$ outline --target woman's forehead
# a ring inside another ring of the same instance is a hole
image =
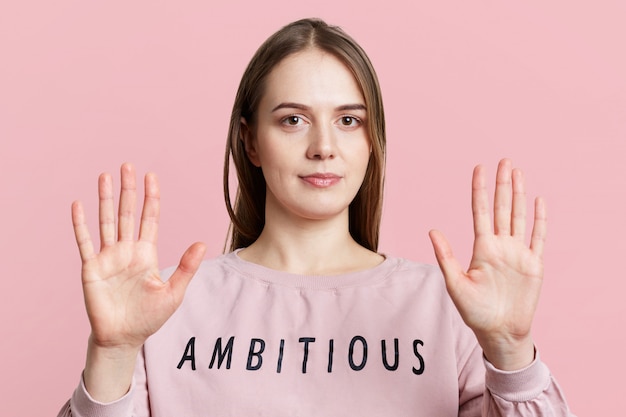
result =
[[[333,55],[315,48],[311,48],[288,56],[284,59],[269,73],[265,83],[264,94],[261,104],[265,103],[273,108],[283,102],[290,102],[303,104],[308,106],[325,105],[336,107],[348,104],[365,104],[364,99],[359,86],[354,76],[348,67]]]

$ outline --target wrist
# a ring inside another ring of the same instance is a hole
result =
[[[535,359],[536,352],[534,343],[531,337],[524,338],[523,340],[511,340],[507,338],[485,338],[478,337],[479,344],[481,345],[485,358],[496,368],[503,371],[516,371],[525,368],[531,364]]]
[[[90,338],[87,351],[86,363],[83,375],[85,387],[90,396],[95,400],[104,403],[112,402],[124,396],[129,391],[131,384],[137,356],[141,347],[105,347],[99,346]]]

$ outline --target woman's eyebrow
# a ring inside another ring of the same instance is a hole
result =
[[[292,102],[284,102],[286,103],[281,103],[272,109],[272,113],[280,109],[288,108],[289,109],[297,109],[305,111],[310,110],[309,106],[303,104]],[[339,111],[361,110],[365,111],[368,110],[364,104],[356,103],[358,104],[348,104],[339,106],[334,110]]]
[[[336,111],[346,111],[359,110],[366,111],[367,107],[363,104],[346,104],[348,105],[343,105],[336,108]]]
[[[286,103],[281,103],[272,109],[272,113],[280,109],[285,109],[283,108],[292,109],[297,109],[307,111],[305,110],[310,110],[310,107],[303,104],[296,103],[292,102],[284,102]]]

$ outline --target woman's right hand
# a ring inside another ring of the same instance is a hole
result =
[[[157,256],[157,242],[159,211],[159,187],[155,174],[145,175],[145,198],[139,228],[139,236],[135,239],[136,184],[134,168],[130,163],[121,166],[121,188],[117,226],[115,220],[115,210],[112,181],[110,174],[102,174],[99,178],[99,210],[100,252],[96,253],[85,220],[83,208],[79,201],[72,204],[72,217],[75,235],[82,261],[82,283],[86,307],[91,329],[85,374],[85,382],[91,394],[88,379],[95,383],[105,382],[107,376],[102,374],[116,369],[127,375],[136,357],[137,353],[147,338],[158,330],[181,304],[187,286],[201,263],[206,247],[201,243],[195,243],[185,251],[176,270],[165,283],[160,278]],[[110,379],[117,379],[113,372]],[[98,399],[105,400],[106,395]]]

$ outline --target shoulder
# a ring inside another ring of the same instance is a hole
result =
[[[214,290],[225,285],[232,285],[237,281],[229,278],[238,275],[233,264],[233,253],[228,253],[212,258],[203,260],[190,283],[187,293],[196,292],[200,294],[205,292],[196,290]],[[162,280],[166,282],[174,272],[177,266],[171,266],[161,270],[160,276]]]
[[[421,284],[432,284],[436,286],[444,283],[442,274],[440,268],[435,265],[418,262],[407,259],[385,255],[385,262],[391,265],[389,276],[394,279],[401,279],[411,280]]]
[[[392,255],[385,255],[386,262],[390,262],[396,265],[396,270],[400,273],[404,272],[409,273],[418,274],[426,276],[434,276],[441,275],[440,268],[436,265],[418,262],[413,260],[408,259],[399,257],[395,257]]]
[[[226,268],[229,263],[229,258],[232,258],[232,253],[228,253],[212,258],[203,260],[200,265],[195,275],[206,275]],[[163,281],[167,281],[174,272],[178,266],[173,265],[165,268],[160,271],[160,276]]]
[[[397,287],[411,296],[417,301],[431,303],[439,306],[438,309],[456,311],[446,289],[444,278],[440,268],[436,265],[417,262],[409,259],[386,256],[386,261],[394,265],[389,275],[382,283],[384,286]]]
[[[440,327],[446,321],[458,336],[468,343],[468,346],[474,346],[476,342],[473,334],[464,323],[448,293],[443,275],[439,266],[430,264],[421,263],[401,258],[391,258],[387,258],[396,264],[394,271],[389,278],[390,285],[401,288],[407,298],[420,309],[432,317],[436,314],[440,322]]]

